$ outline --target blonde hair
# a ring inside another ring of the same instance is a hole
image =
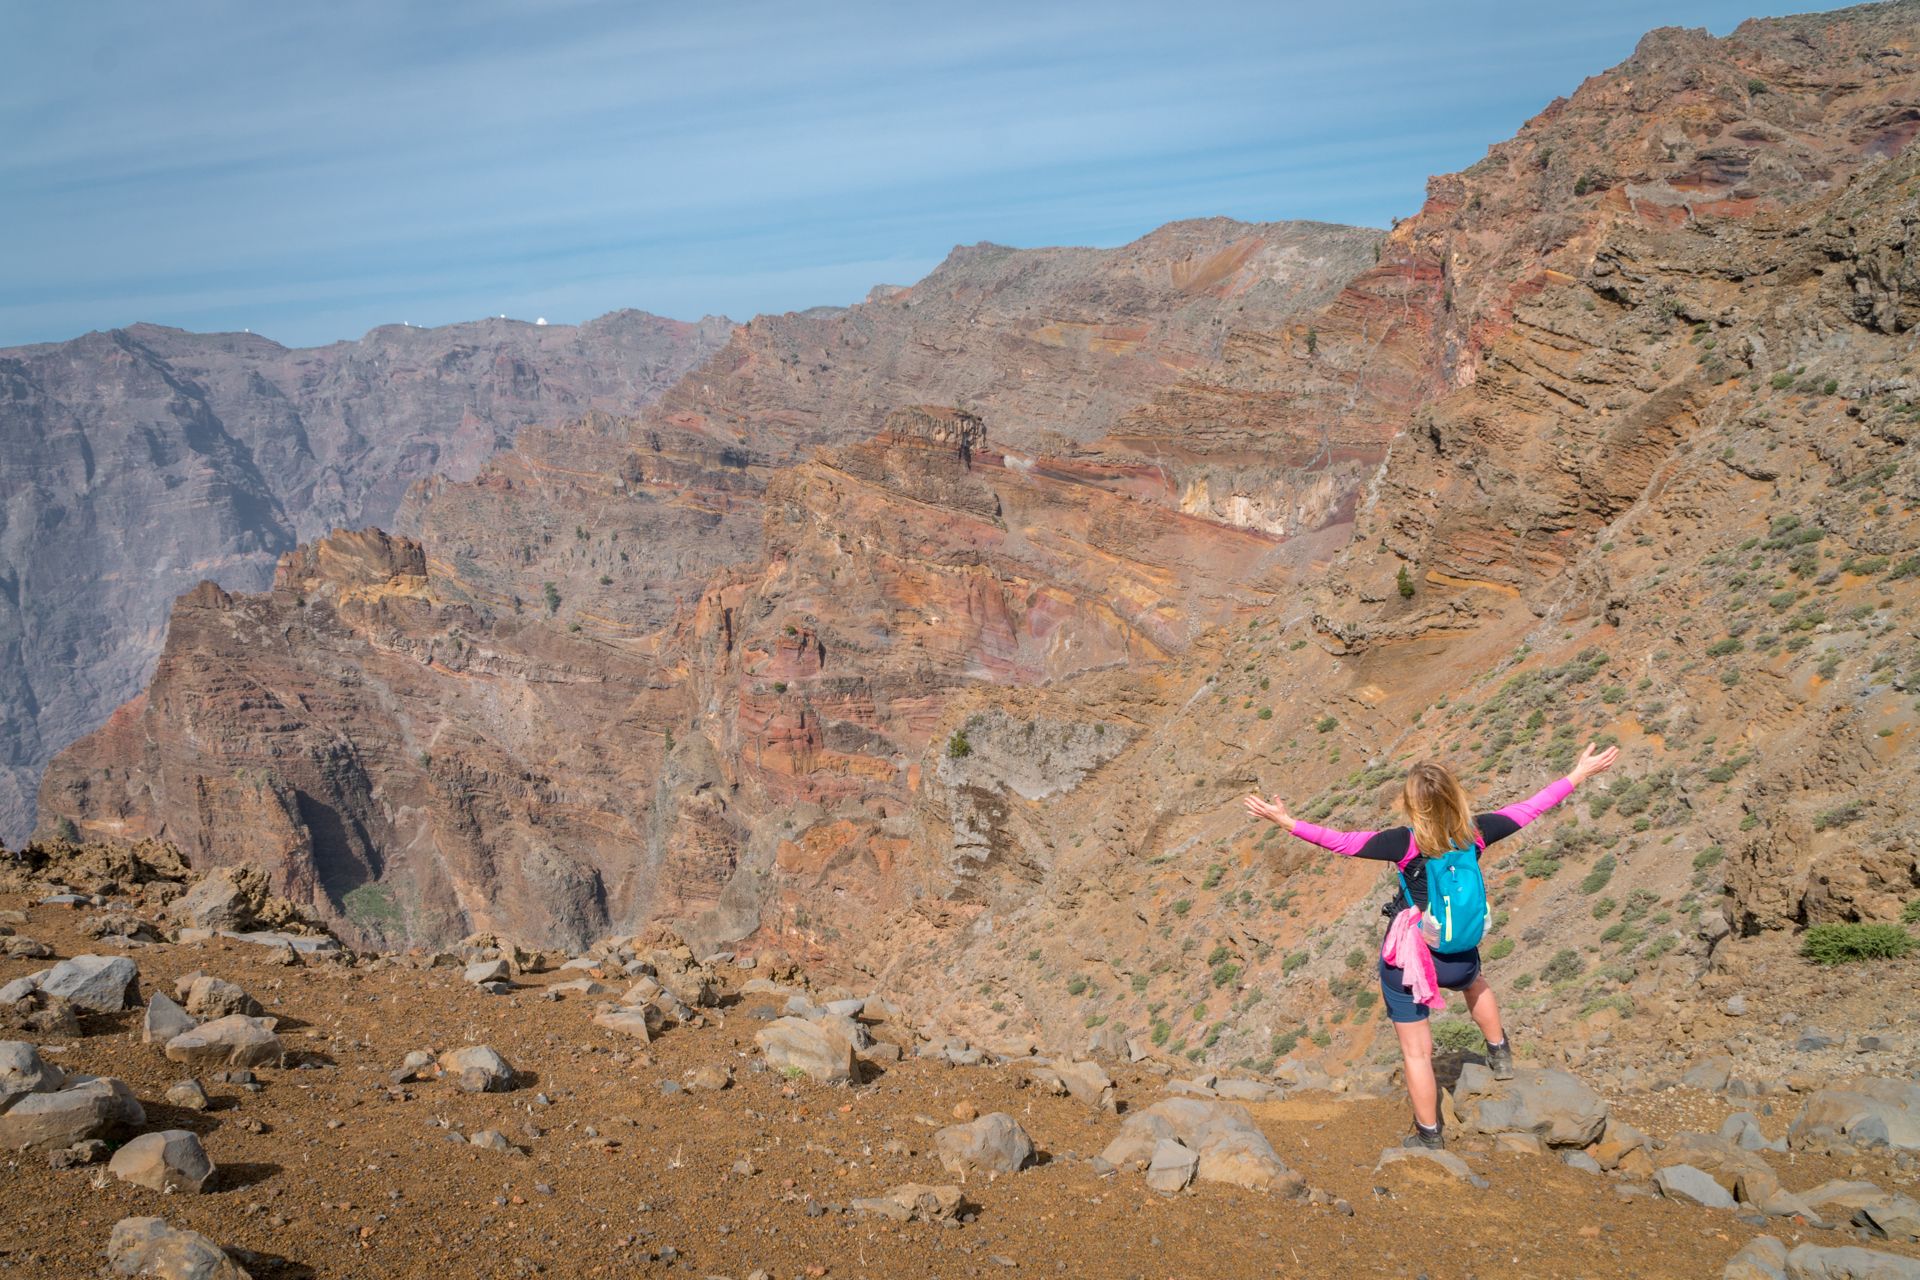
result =
[[[1475,844],[1467,796],[1461,785],[1448,769],[1436,763],[1419,763],[1411,769],[1406,777],[1400,804],[1412,824],[1416,848],[1425,857],[1440,857],[1450,850],[1471,847]]]

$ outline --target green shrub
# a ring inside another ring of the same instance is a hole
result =
[[[1457,1053],[1482,1052],[1485,1048],[1485,1039],[1475,1024],[1468,1020],[1449,1017],[1435,1018],[1430,1029],[1435,1048]]]
[[[1590,896],[1599,892],[1608,884],[1616,866],[1615,859],[1610,855],[1603,855],[1579,884],[1579,891]]]
[[[951,736],[947,745],[947,755],[953,759],[962,759],[970,756],[972,748],[965,729],[963,728],[955,731]]]
[[[1192,905],[1191,900],[1183,898],[1175,901],[1172,905],[1173,912],[1178,916],[1184,917],[1189,911]]]
[[[1241,971],[1241,966],[1231,961],[1224,961],[1214,966],[1212,973],[1212,980],[1215,987],[1226,987],[1237,979]]]
[[[1863,806],[1855,801],[1850,801],[1816,815],[1813,824],[1813,830],[1818,831],[1847,826],[1858,820],[1863,814]]]
[[[1576,977],[1585,970],[1585,962],[1577,951],[1569,948],[1560,950],[1543,968],[1540,974],[1542,980],[1551,984]]]
[[[1816,925],[1808,929],[1802,940],[1801,954],[1815,963],[1830,965],[1902,957],[1913,951],[1920,942],[1898,925],[1887,923],[1830,923]]]
[[[1150,1039],[1152,1044],[1156,1046],[1162,1046],[1166,1044],[1171,1033],[1171,1024],[1163,1020],[1156,1020],[1153,1024]]]
[[[1292,1052],[1301,1037],[1301,1032],[1297,1029],[1282,1033],[1277,1033],[1272,1038],[1270,1046],[1272,1053],[1277,1057],[1284,1056]]]
[[[1328,714],[1315,724],[1316,731],[1323,734],[1330,732],[1338,726],[1338,719]]]
[[[1209,890],[1217,887],[1225,873],[1225,865],[1216,863],[1209,866],[1203,878],[1201,887]]]
[[[1283,974],[1292,974],[1309,962],[1310,956],[1305,952],[1295,952],[1287,955],[1284,959],[1282,965]]]
[[[1725,854],[1722,845],[1716,844],[1708,847],[1697,854],[1693,860],[1692,866],[1695,871],[1703,871],[1719,863]]]
[[[1516,990],[1525,990],[1533,985],[1535,979],[1535,975],[1529,973],[1520,975],[1513,980],[1512,985]]]
[[[1592,909],[1593,918],[1600,919],[1611,913],[1617,904],[1612,897],[1602,897],[1596,901]]]
[[[1487,953],[1488,959],[1493,960],[1503,959],[1514,951],[1515,947],[1514,939],[1508,937],[1501,937],[1492,944]]]
[[[1908,902],[1903,910],[1901,918],[1903,922],[1909,924],[1920,923],[1920,897]]]
[[[1076,975],[1067,982],[1067,989],[1070,995],[1079,996],[1087,990],[1089,983],[1087,977]]]
[[[1398,571],[1397,578],[1397,588],[1400,595],[1404,598],[1412,598],[1415,594],[1415,586],[1409,574],[1406,565],[1401,565]]]
[[[1320,1048],[1327,1048],[1331,1043],[1331,1034],[1324,1028],[1319,1028],[1314,1031],[1309,1038],[1314,1045]]]
[[[1527,877],[1545,879],[1555,874],[1559,868],[1559,863],[1553,859],[1538,853],[1528,854],[1523,864],[1523,871]]]

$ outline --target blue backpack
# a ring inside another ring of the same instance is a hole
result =
[[[1449,850],[1439,857],[1426,859],[1425,873],[1429,897],[1427,915],[1437,924],[1439,940],[1431,944],[1432,950],[1445,954],[1464,951],[1477,946],[1485,935],[1488,917],[1488,901],[1485,883],[1477,856],[1485,841],[1476,828],[1474,846]],[[1409,858],[1398,866],[1399,878],[1409,906],[1413,905],[1413,896],[1404,871],[1417,853],[1409,835]]]

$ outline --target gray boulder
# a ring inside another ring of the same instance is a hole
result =
[[[145,1124],[145,1112],[124,1082],[113,1078],[76,1077],[57,1090],[24,1094],[0,1114],[0,1150],[67,1147],[87,1139],[102,1138]]]
[[[138,969],[132,960],[121,956],[79,955],[59,963],[39,977],[37,985],[46,995],[63,997],[83,1010],[100,1013],[120,1013],[138,1003]]]
[[[1495,1135],[1506,1132],[1531,1133],[1549,1146],[1584,1147],[1599,1138],[1606,1124],[1609,1105],[1594,1091],[1569,1073],[1549,1068],[1522,1068],[1511,1081],[1496,1081],[1489,1068],[1471,1062],[1462,1068],[1451,1102],[1462,1132]]]
[[[124,1277],[150,1277],[154,1280],[251,1280],[250,1274],[227,1256],[217,1243],[200,1233],[170,1228],[161,1218],[135,1217],[120,1220],[112,1230],[107,1251],[111,1273]]]
[[[1900,1150],[1920,1150],[1920,1082],[1879,1077],[1861,1077],[1833,1087],[1818,1090],[1808,1095],[1788,1134],[1788,1145],[1796,1150],[1846,1155],[1868,1146],[1884,1144]]]
[[[192,1030],[198,1025],[198,1020],[190,1016],[175,1000],[156,990],[149,1000],[144,1017],[142,1035],[143,1043],[164,1045],[175,1037]]]
[[[969,1123],[948,1126],[937,1131],[934,1142],[935,1154],[945,1169],[965,1181],[970,1174],[984,1173],[989,1179],[1020,1170],[1034,1157],[1032,1141],[1014,1118],[1002,1111],[984,1115]]]
[[[659,1011],[651,1006],[608,1006],[598,1012],[593,1020],[596,1025],[632,1037],[644,1045],[650,1042],[652,1037],[660,1028],[664,1020]]]
[[[1185,1188],[1192,1180],[1199,1161],[1198,1154],[1174,1139],[1161,1139],[1155,1144],[1147,1170],[1146,1181],[1150,1188],[1163,1194],[1171,1195]]]
[[[770,1067],[779,1072],[802,1074],[819,1082],[834,1083],[852,1080],[854,1071],[854,1046],[833,1028],[802,1018],[789,1016],[780,1018],[755,1033],[755,1040]]]
[[[1386,1148],[1375,1165],[1376,1175],[1397,1165],[1420,1170],[1436,1168],[1457,1179],[1483,1190],[1489,1185],[1486,1180],[1475,1174],[1462,1158],[1452,1152],[1421,1147],[1402,1147]]]
[[[225,1067],[242,1068],[279,1065],[284,1055],[282,1043],[274,1032],[278,1019],[235,1014],[204,1023],[169,1040],[164,1051],[167,1058],[196,1070]]]
[[[1852,1246],[1828,1247],[1802,1243],[1786,1254],[1785,1280],[1920,1280],[1920,1259]]]
[[[1710,1208],[1731,1209],[1735,1207],[1734,1197],[1709,1174],[1690,1165],[1676,1164],[1656,1170],[1655,1181],[1663,1195],[1670,1199],[1684,1200]]]
[[[1173,1137],[1199,1157],[1194,1175],[1200,1180],[1297,1196],[1305,1191],[1304,1180],[1283,1162],[1243,1106],[1229,1102],[1188,1098],[1167,1098],[1126,1119],[1121,1131],[1143,1130],[1159,1137]]]
[[[176,1082],[166,1090],[165,1099],[169,1104],[183,1109],[204,1112],[210,1108],[210,1100],[203,1087],[197,1080],[190,1079]]]
[[[192,1194],[200,1192],[213,1175],[215,1167],[206,1155],[198,1135],[186,1130],[166,1130],[139,1135],[116,1152],[109,1163],[109,1171],[119,1179],[157,1191]]]
[[[34,1045],[24,1041],[0,1041],[0,1109],[4,1108],[14,1096],[58,1090],[65,1082],[65,1073],[60,1067],[45,1062]]]
[[[514,1069],[492,1046],[480,1045],[442,1053],[437,1061],[441,1071],[453,1077],[461,1090],[472,1093],[503,1092],[512,1089],[515,1077]]]
[[[467,966],[462,975],[464,981],[477,985],[486,983],[510,981],[511,976],[510,966],[505,959],[493,959],[475,963]]]
[[[214,977],[203,975],[196,978],[188,989],[185,999],[185,1011],[194,1018],[203,1020],[216,1019],[232,1015],[260,1016],[262,1007],[245,990],[236,984]]]

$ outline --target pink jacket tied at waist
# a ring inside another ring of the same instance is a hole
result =
[[[1445,1009],[1446,1002],[1439,990],[1432,955],[1419,927],[1423,912],[1410,907],[1398,913],[1390,926],[1382,948],[1382,959],[1388,966],[1400,968],[1417,1003],[1435,1009]]]

